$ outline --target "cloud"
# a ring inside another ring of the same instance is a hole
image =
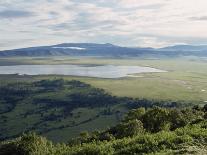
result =
[[[191,17],[188,19],[195,21],[207,21],[207,16],[203,16],[199,17]]]
[[[3,10],[5,11],[0,11],[0,18],[17,18],[30,17],[36,15],[32,12],[19,10]]]
[[[145,46],[160,47],[173,44],[182,43],[197,43],[202,42],[203,45],[207,39],[207,21],[207,1],[201,0],[148,0],[95,0],[37,0],[33,1],[23,0],[6,0],[4,1],[0,1],[0,15],[1,21],[0,28],[1,38],[3,38],[3,42],[12,42],[15,47],[21,47],[25,46],[50,44],[64,42],[101,42],[99,43],[109,42],[120,45],[135,46]],[[0,49],[13,48],[11,43],[9,46],[0,47]],[[23,44],[17,40],[27,39],[29,40]],[[17,43],[15,44],[15,39]]]
[[[120,7],[127,8],[137,8],[135,7],[139,8],[148,9],[152,9],[150,8],[155,9],[153,8],[157,9],[161,6],[166,4],[167,1],[165,0],[152,0],[148,1],[144,0],[119,0],[119,3],[118,0],[117,1],[117,2]]]

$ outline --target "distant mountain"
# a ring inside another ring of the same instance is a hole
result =
[[[176,45],[174,46],[170,46],[158,49],[156,49],[160,52],[163,52],[168,55],[179,56],[194,56],[203,57],[207,57],[207,45],[200,45],[196,46],[190,45]]]
[[[64,43],[62,44],[54,45],[50,46],[46,46],[34,47],[18,49],[2,51],[0,52],[0,56],[62,56],[66,55],[77,56],[139,56],[147,54],[147,53],[151,53],[152,51],[146,48],[134,48],[122,47],[110,44],[104,44],[84,43]]]
[[[190,56],[202,56],[206,57],[207,55],[207,46],[202,45],[202,46],[181,45],[165,47],[165,48],[156,49],[150,48],[128,47],[122,47],[107,43],[107,44],[84,43],[83,43],[65,43],[56,45],[48,46],[43,46],[26,48],[10,50],[0,51],[0,57],[5,57],[26,56],[32,57],[39,56],[91,56],[112,57],[169,57]]]
[[[174,45],[176,46],[172,46],[161,48],[158,50],[171,51],[207,51],[207,45],[201,45],[197,46],[189,45]]]

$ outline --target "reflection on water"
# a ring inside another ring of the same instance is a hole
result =
[[[53,74],[58,75],[62,75],[83,76],[90,77],[109,78],[118,78],[125,77],[131,74],[141,73],[158,72],[165,72],[165,71],[149,67],[131,66],[117,66],[113,65],[95,66],[90,66],[70,65],[18,65],[14,66],[0,66],[0,74],[16,74],[25,75],[23,74],[30,75],[51,75]]]

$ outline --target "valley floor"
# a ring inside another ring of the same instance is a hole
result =
[[[143,59],[137,58],[131,59],[127,58],[117,59],[112,58],[108,59],[107,58],[67,57],[48,57],[46,58],[10,58],[0,59],[0,65],[7,65],[40,64],[67,64],[90,65],[104,65],[108,64],[115,65],[129,65],[148,66],[168,71],[169,72],[163,73],[152,73],[138,74],[130,77],[115,79],[92,78],[86,77],[62,76],[45,76],[23,77],[15,77],[20,80],[25,78],[29,80],[32,79],[51,79],[59,77],[70,80],[73,79],[79,80],[90,84],[96,87],[104,89],[114,95],[119,96],[125,96],[137,98],[147,98],[157,100],[168,100],[190,102],[195,102],[200,104],[204,104],[207,100],[207,63],[206,59],[197,58],[163,59]],[[0,76],[0,79],[7,79],[7,76]],[[14,79],[11,75],[9,79]]]

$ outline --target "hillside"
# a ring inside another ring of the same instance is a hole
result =
[[[143,108],[135,109],[129,112],[123,120],[117,125],[104,131],[97,131],[90,134],[86,132],[82,132],[79,137],[74,139],[66,144],[55,144],[48,140],[33,133],[24,134],[24,135],[16,139],[0,143],[0,154],[4,155],[9,154],[24,154],[28,155],[33,154],[56,155],[54,154],[63,155],[65,154],[70,155],[114,155],[153,154],[189,154],[202,155],[207,153],[207,137],[206,104],[203,108],[196,106],[191,109],[168,109],[156,107],[147,109]]]
[[[2,51],[0,53],[0,57],[17,57],[21,56],[34,57],[58,56],[90,56],[111,57],[151,57],[155,58],[170,57],[191,56],[207,57],[207,47],[205,46],[194,46],[186,45],[174,46],[157,49],[149,48],[127,47],[123,47],[110,44],[105,44],[83,43],[64,43],[62,44],[55,45],[49,46],[43,46],[26,48],[10,50]]]
[[[23,132],[34,131],[51,139],[58,142],[67,140],[78,135],[82,130],[94,131],[96,128],[101,130],[118,123],[129,109],[140,107],[151,107],[154,105],[169,107],[179,107],[183,106],[181,103],[161,101],[157,102],[144,99],[134,99],[130,98],[113,96],[101,89],[95,88],[88,84],[73,80],[71,81],[67,81],[60,79],[56,79],[52,80],[45,80],[29,82],[15,82],[1,83],[0,90],[0,132],[0,140],[10,139],[21,135]]]

